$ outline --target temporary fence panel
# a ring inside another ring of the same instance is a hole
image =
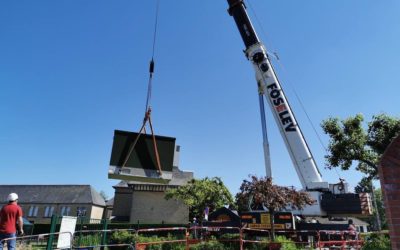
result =
[[[361,249],[363,244],[362,240],[359,239],[359,234],[355,232],[349,231],[329,231],[326,230],[322,231],[318,231],[318,247],[321,249],[325,248],[352,249]]]
[[[266,247],[267,247],[269,242],[270,242],[271,237],[270,236],[270,231],[265,229],[242,228],[242,232],[241,234],[243,249],[249,248]]]
[[[54,233],[34,235],[24,236],[17,237],[4,239],[1,241],[3,245],[10,240],[15,239],[16,241],[16,249],[33,249],[37,250],[46,249],[57,249],[57,243],[59,238],[63,238],[69,244],[63,245],[66,247],[63,249],[68,249],[72,247],[72,241],[73,237],[71,233],[69,232],[63,232],[61,233]],[[54,239],[53,241],[48,240],[51,238],[55,238]]]
[[[108,244],[106,245],[99,245],[91,247],[74,247],[71,249],[84,250],[102,249],[118,249],[123,250],[121,249],[128,250],[135,250],[135,246],[132,244]]]
[[[107,229],[107,225],[110,223],[109,220],[103,219],[93,219],[86,217],[77,217],[77,218],[74,231],[91,230],[103,230]],[[63,216],[55,215],[53,215],[51,219],[50,232],[48,233],[55,233],[59,231]]]
[[[187,228],[183,227],[176,227],[172,228],[163,228],[147,229],[143,229],[137,230],[136,249],[146,249],[146,246],[157,245],[162,245],[167,244],[173,246],[179,245],[183,249],[185,249],[187,245]]]
[[[76,231],[73,236],[73,246],[76,248],[83,248],[98,247],[106,245],[125,244],[134,244],[134,240],[136,231],[132,229],[114,229],[110,230],[86,230]],[[130,235],[132,240],[129,242],[119,242],[115,239],[113,239],[113,234],[117,232],[125,232],[124,238]]]
[[[187,232],[187,239],[189,247],[197,244],[203,244],[210,241],[216,241],[220,243],[224,246],[224,249],[240,249],[241,241],[241,232],[240,228],[236,227],[209,227],[195,226],[189,228]]]
[[[291,249],[295,247],[298,249],[361,249],[363,242],[359,238],[357,233],[346,231],[275,231],[279,243],[271,243],[270,230],[230,227],[200,227],[196,226],[191,228],[181,227],[161,228],[141,229],[136,231],[132,229],[90,230],[82,230],[76,231],[73,235],[69,232],[44,234],[16,237],[17,245],[17,249],[57,249],[57,243],[60,238],[70,242],[69,247],[72,246],[72,249],[107,249],[118,246],[124,249],[180,249],[184,250],[192,248],[197,244],[201,244],[206,247],[215,243],[224,249],[240,250],[247,249]],[[5,243],[8,239],[3,240]]]
[[[283,242],[283,247],[290,248],[290,246],[288,245],[294,244],[299,249],[314,249],[316,246],[316,242],[318,239],[318,231],[310,230],[288,230],[284,231],[278,230],[279,231],[275,231],[275,235],[277,238],[282,237],[286,237],[284,238],[279,239],[279,242]]]

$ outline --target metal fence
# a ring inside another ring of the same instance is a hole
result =
[[[121,246],[121,243],[113,241],[113,234],[117,232],[124,232],[128,234],[126,235],[131,235],[132,240],[136,234],[136,232],[134,229],[113,229],[111,230],[86,230],[76,231],[73,235],[73,244],[74,248],[80,248],[82,249],[94,247],[111,246]],[[133,240],[133,242],[125,243],[126,244],[134,244]]]
[[[35,235],[14,237],[12,238],[7,238],[2,240],[3,246],[11,240],[16,240],[16,249],[32,249],[36,250],[47,249],[65,249],[73,247],[73,235],[69,232],[62,232],[60,233],[52,233]]]
[[[68,232],[43,234],[4,239],[2,242],[12,239],[16,239],[17,243],[17,249],[30,249],[34,250],[47,249],[134,249],[138,250],[149,249],[176,249],[189,250],[199,244],[205,249],[210,246],[211,243],[220,244],[218,249],[228,249],[237,250],[252,249],[252,250],[263,249],[361,249],[362,243],[357,234],[352,233],[348,231],[277,231],[276,234],[280,242],[271,242],[270,230],[229,227],[196,227],[187,228],[183,227],[159,228],[134,230],[130,229],[94,230],[80,230],[72,234]]]
[[[147,246],[157,245],[161,246],[167,244],[172,248],[177,245],[183,248],[187,248],[188,243],[187,240],[187,228],[183,227],[174,227],[172,228],[165,228],[145,229],[141,229],[137,230],[136,249],[146,249]]]
[[[359,235],[358,233],[351,231],[338,231],[320,230],[322,231],[318,231],[318,242],[317,246],[321,249],[361,249],[363,243],[361,239],[360,241]]]

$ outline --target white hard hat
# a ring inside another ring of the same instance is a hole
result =
[[[7,198],[8,201],[16,201],[18,199],[18,195],[15,193],[10,193]]]

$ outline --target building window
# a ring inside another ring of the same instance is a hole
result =
[[[61,209],[61,216],[68,216],[70,215],[70,211],[72,209],[68,206],[62,206]]]
[[[38,206],[30,206],[29,209],[28,213],[28,217],[37,217],[38,211]]]
[[[77,216],[80,217],[86,216],[86,207],[77,207]]]
[[[46,206],[45,209],[44,217],[51,217],[53,215],[54,211],[54,206]]]

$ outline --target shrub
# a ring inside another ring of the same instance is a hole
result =
[[[250,243],[252,244],[247,244],[245,249],[248,250],[262,250],[269,249],[265,246],[267,246],[267,243],[263,244],[265,243],[260,244]]]
[[[146,246],[146,250],[185,250],[185,243],[182,243],[177,242],[173,243],[164,243],[148,245]],[[166,237],[150,236],[142,236],[140,235],[135,237],[135,241],[138,243],[144,243],[159,242],[177,240],[177,237],[170,235]]]
[[[224,246],[224,249],[235,250],[240,250],[240,244],[239,240],[240,238],[240,234],[238,233],[225,233],[227,234],[222,234],[220,237],[221,242]]]
[[[281,243],[281,250],[297,250],[296,244],[291,240],[286,238],[285,236],[276,236],[275,241],[276,242]]]
[[[111,242],[114,244],[129,244],[134,243],[136,239],[136,235],[128,231],[115,231],[111,236]]]
[[[199,243],[191,246],[190,249],[193,250],[223,250],[225,249],[223,244],[215,240],[209,240],[211,241],[203,242]]]
[[[390,240],[388,235],[387,234],[377,233],[370,233],[372,234],[365,235],[364,240],[363,250],[390,250],[391,248]]]
[[[80,235],[78,234],[74,236],[74,241],[73,245],[76,246],[92,246],[101,245],[102,238],[102,234],[100,233],[93,235]]]

